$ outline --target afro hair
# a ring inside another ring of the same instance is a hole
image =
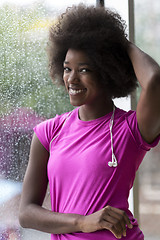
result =
[[[120,97],[124,97],[130,94],[137,86],[137,81],[132,64],[127,53],[128,42],[126,32],[126,24],[119,14],[110,10],[101,7],[87,6],[80,4],[77,6],[72,6],[71,8],[67,8],[66,12],[60,16],[56,24],[53,24],[50,29],[50,33],[48,45],[49,67],[50,75],[54,82],[59,82],[63,85],[63,63],[67,52],[69,48],[85,51],[95,68],[98,79],[101,86],[109,91],[112,98]]]

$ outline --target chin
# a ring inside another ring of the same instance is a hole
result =
[[[70,101],[70,103],[71,105],[76,107],[84,105],[84,103],[82,103],[74,101]]]

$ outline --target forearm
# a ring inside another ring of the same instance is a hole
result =
[[[152,82],[155,80],[157,83],[157,78],[159,78],[160,76],[160,68],[156,61],[133,44],[129,42],[128,45],[128,54],[132,63],[137,79],[143,89],[146,89],[150,84]]]
[[[77,232],[81,231],[79,223],[79,219],[83,216],[76,214],[66,214],[53,212],[35,204],[30,204],[22,211],[20,211],[20,215],[19,218],[21,226],[25,228],[30,228],[49,233],[57,234],[61,234]]]
[[[85,216],[77,214],[70,214],[56,213],[43,208],[40,206],[34,204],[30,204],[27,208],[26,206],[24,212],[20,211],[20,222],[23,227],[31,228],[42,231],[55,234],[63,234],[77,232],[82,232],[89,233],[105,229],[111,231],[114,235],[118,239],[122,237],[122,236],[126,236],[126,228],[132,228],[132,224],[131,224],[129,219],[125,212],[119,209],[108,206],[92,214]]]

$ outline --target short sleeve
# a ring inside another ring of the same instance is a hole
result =
[[[160,139],[160,136],[159,136],[150,144],[145,141],[142,137],[138,127],[138,124],[136,115],[136,111],[129,111],[126,116],[126,121],[127,119],[128,126],[132,135],[134,139],[138,145],[140,147],[144,150],[146,151],[150,151],[149,150],[157,145]]]
[[[49,148],[51,140],[53,139],[55,135],[57,135],[63,125],[63,124],[65,120],[68,115],[68,113],[64,113],[61,115],[56,115],[55,117],[42,122],[33,128],[34,131],[42,145],[46,148],[47,151],[49,151]]]
[[[52,138],[52,134],[54,130],[55,126],[55,118],[47,120],[43,122],[42,122],[33,128],[34,131],[42,145],[46,148],[47,151],[49,151],[49,145]]]

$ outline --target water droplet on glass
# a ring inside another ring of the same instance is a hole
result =
[[[35,3],[28,7],[18,6],[12,4],[8,5],[0,5],[0,94],[1,101],[0,112],[0,188],[5,191],[0,191],[0,239],[13,239],[20,240],[22,236],[21,230],[18,221],[18,211],[20,195],[22,187],[22,183],[28,161],[30,145],[33,132],[33,127],[40,122],[48,118],[53,117],[57,114],[68,111],[71,109],[68,99],[62,87],[58,87],[53,85],[48,73],[47,58],[45,49],[47,42],[49,22],[55,14],[51,14],[50,10],[46,8],[43,3]]]

